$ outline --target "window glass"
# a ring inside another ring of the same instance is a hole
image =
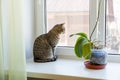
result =
[[[107,34],[106,38],[107,48],[110,52],[110,53],[115,54],[120,54],[120,8],[119,10],[120,4],[120,0],[107,0],[107,10],[106,19],[107,17],[106,21],[107,25],[106,23],[106,33],[107,31],[106,36]]]
[[[66,30],[65,33],[66,34],[61,35],[60,40],[58,45],[61,46],[72,46],[76,43],[75,42],[77,36],[73,36],[71,39],[69,36],[70,34],[80,32],[84,32],[88,34],[89,36],[89,0],[46,0],[47,16],[47,31],[49,31],[55,24],[64,23],[66,24],[64,25]]]

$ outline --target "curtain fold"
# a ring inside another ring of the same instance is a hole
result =
[[[22,6],[23,0],[6,0],[7,3],[8,13],[4,13],[4,10],[2,10],[5,6],[3,5],[7,5],[6,4],[5,2],[1,2],[4,0],[0,0],[0,80],[27,80],[26,70],[25,55],[25,51],[24,38],[23,21],[23,15],[22,8],[23,8]],[[5,67],[7,63],[7,73],[8,74],[4,74],[6,73]],[[5,26],[4,25],[4,24],[9,24]],[[7,15],[7,17],[3,17],[5,16]],[[7,77],[6,79],[6,75],[7,75]],[[3,36],[4,33],[4,38]],[[3,6],[1,6],[2,4]],[[5,18],[7,19],[4,19]],[[8,51],[5,51],[6,50]]]
[[[1,3],[2,5],[1,1],[2,0],[0,0],[0,80],[5,80],[5,75],[4,68],[4,64],[3,51],[3,45],[2,32],[2,8],[1,7],[2,7]]]
[[[4,63],[3,59],[4,61],[3,56],[3,47],[2,34],[2,21],[1,16],[2,18],[1,13],[1,0],[0,1],[0,80],[4,80],[5,79],[4,70]]]

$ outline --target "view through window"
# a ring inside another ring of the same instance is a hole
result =
[[[88,34],[89,34],[89,0],[46,0],[47,10],[47,26],[48,26],[47,28],[48,32],[51,28],[52,27],[56,24],[63,23],[65,23],[65,26],[64,24],[66,31],[65,29],[65,34],[62,35],[60,41],[58,45],[61,46],[72,46],[76,43],[75,42],[77,36],[73,36],[71,39],[69,36],[70,34],[80,32],[84,32]]]
[[[55,24],[64,23],[65,23],[65,30],[66,28],[65,34],[62,35],[59,44],[59,46],[74,46],[75,42],[77,36],[75,36],[71,38],[69,36],[70,34],[80,32],[84,32],[88,34],[89,36],[89,0],[57,0],[46,0],[47,16],[47,31],[49,31]],[[109,53],[115,54],[119,54],[120,52],[120,8],[119,10],[120,4],[120,0],[107,0],[106,15],[106,41],[107,49],[111,52]]]
[[[107,49],[111,50],[110,51],[110,53],[115,54],[120,54],[120,8],[119,10],[120,4],[120,0],[107,0],[107,10],[106,19],[107,17],[106,21],[107,25],[106,23],[106,31],[107,33],[106,38],[107,40],[106,39],[107,45]]]

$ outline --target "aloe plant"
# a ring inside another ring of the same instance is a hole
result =
[[[100,14],[100,10],[101,0],[100,0],[98,6],[98,11],[97,18],[95,24],[95,25],[91,34],[90,33],[90,38],[88,38],[87,34],[82,32],[74,34],[71,34],[70,37],[75,36],[73,35],[78,35],[79,36],[77,40],[76,39],[76,43],[74,47],[74,50],[77,57],[82,58],[83,57],[85,59],[90,59],[91,55],[91,50],[93,47],[94,45],[95,47],[93,40],[92,42],[91,38],[98,24]]]

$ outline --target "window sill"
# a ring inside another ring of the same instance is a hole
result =
[[[53,79],[58,80],[88,80],[101,79],[116,80],[120,80],[120,75],[119,77],[120,71],[120,63],[110,62],[109,61],[105,69],[99,70],[93,70],[85,68],[84,63],[82,60],[68,59],[63,58],[59,58],[58,60],[54,62],[44,63],[37,63],[33,62],[33,60],[32,59],[27,61],[27,75],[28,77],[37,78]]]

